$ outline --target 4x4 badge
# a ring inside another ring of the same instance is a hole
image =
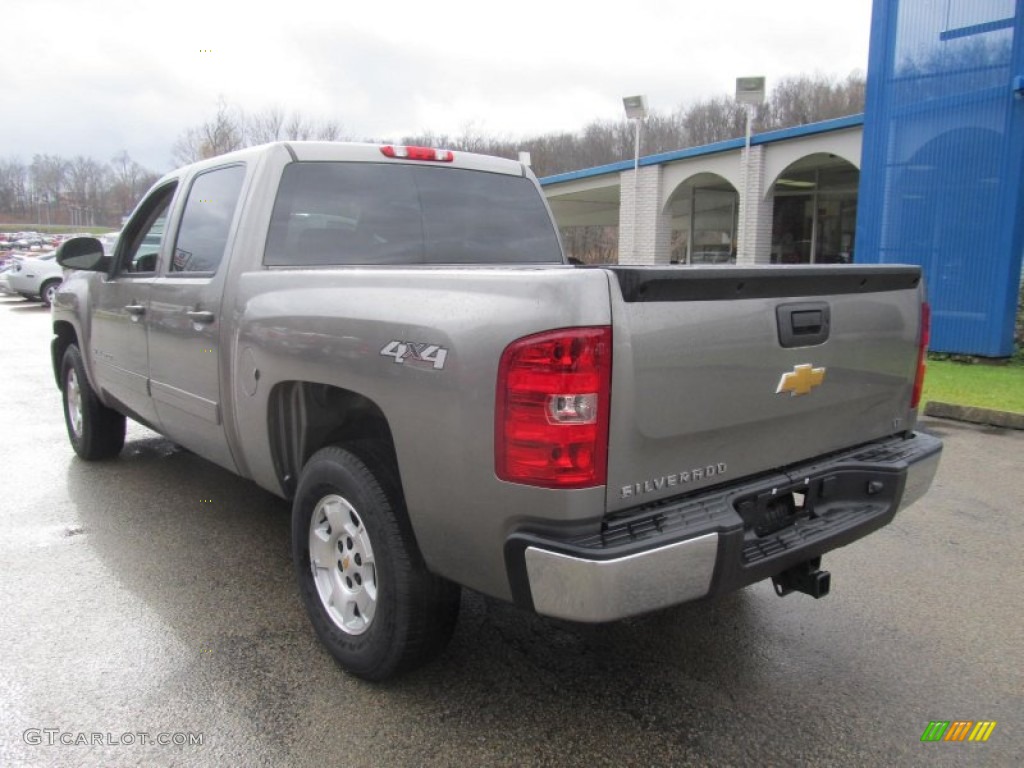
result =
[[[796,396],[808,394],[814,388],[822,384],[826,373],[826,367],[813,368],[811,364],[801,364],[794,367],[793,371],[783,373],[776,390],[776,394],[787,392],[792,396]]]
[[[446,361],[448,350],[437,345],[426,343],[418,343],[392,340],[380,350],[380,355],[394,358],[395,363],[400,364],[408,362],[415,363],[429,363],[437,370],[443,369]]]

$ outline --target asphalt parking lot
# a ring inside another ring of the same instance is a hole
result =
[[[824,559],[832,575],[832,594],[819,602],[800,594],[779,599],[764,582],[715,602],[686,606],[608,626],[583,626],[537,618],[475,594],[465,594],[455,639],[438,661],[400,681],[374,687],[339,671],[312,634],[292,582],[287,504],[139,427],[130,427],[126,449],[115,462],[88,464],[73,458],[48,360],[49,313],[36,304],[0,296],[0,765],[372,766],[951,765],[1020,765],[1024,760],[1024,677],[1022,673],[1024,542],[1024,433],[932,420],[923,425],[947,441],[942,466],[931,493],[887,528]],[[922,732],[933,720],[997,721],[987,743],[921,743]]]

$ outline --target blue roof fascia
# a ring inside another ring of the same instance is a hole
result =
[[[810,124],[756,134],[751,137],[751,145],[759,145],[864,125],[864,114],[857,114]],[[640,157],[639,166],[648,166],[743,148],[745,144],[745,138],[738,138],[690,148]],[[625,171],[634,167],[634,160],[627,160],[591,168],[544,177],[538,180],[542,186],[572,181]]]
[[[634,166],[634,160],[628,160],[580,170],[545,177],[538,179],[541,185],[570,181],[628,170]],[[641,163],[643,163],[644,158],[641,158]]]
[[[846,116],[804,125],[771,131],[754,135],[751,140],[752,145],[757,145],[850,128],[864,126],[864,114]]]

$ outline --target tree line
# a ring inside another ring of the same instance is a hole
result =
[[[213,118],[182,132],[173,147],[173,158],[177,164],[185,164],[246,147],[277,140],[353,140],[374,143],[390,142],[483,153],[515,159],[520,151],[530,152],[533,171],[541,177],[628,159],[634,152],[634,127],[624,120],[593,121],[578,132],[558,132],[523,138],[483,134],[470,123],[458,134],[428,132],[394,137],[358,137],[346,133],[338,120],[313,121],[297,113],[287,114],[278,107],[251,114],[220,100]],[[822,74],[787,78],[775,85],[766,101],[756,109],[752,125],[755,132],[784,128],[859,113],[865,106],[865,78],[855,71],[842,79]],[[643,127],[641,152],[648,155],[744,136],[746,112],[732,97],[724,96],[681,105],[669,112],[652,111]]]
[[[469,123],[459,134],[427,132],[413,135],[386,137],[357,137],[345,132],[339,119],[317,120],[276,107],[250,113],[221,99],[212,118],[182,131],[170,151],[174,165],[183,165],[245,147],[278,140],[350,140],[430,146],[516,158],[522,150],[530,153],[533,171],[540,177],[630,159],[634,151],[634,127],[625,120],[594,120],[578,132],[558,132],[523,138],[486,135]],[[80,155],[70,159],[58,155],[38,154],[27,164],[13,158],[0,159],[0,221],[116,226],[159,175],[131,159],[125,151],[105,163]],[[857,113],[864,110],[865,78],[855,71],[844,78],[819,74],[786,78],[774,85],[766,102],[756,109],[752,123],[755,132],[784,128]],[[681,105],[670,111],[653,111],[643,125],[641,153],[654,154],[743,136],[745,131],[745,108],[727,95]]]
[[[0,222],[29,225],[117,226],[122,216],[130,212],[142,195],[161,175],[134,161],[126,151],[122,151],[105,163],[80,155],[70,159],[58,155],[36,154],[29,164],[15,158],[0,159]]]

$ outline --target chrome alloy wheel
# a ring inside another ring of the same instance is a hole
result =
[[[66,381],[66,405],[68,420],[75,437],[80,437],[82,433],[83,416],[82,407],[82,394],[74,367],[69,367]]]
[[[312,513],[309,531],[309,555],[312,574],[321,603],[335,625],[349,635],[359,635],[366,631],[372,622],[377,604],[378,588],[375,563],[369,535],[352,505],[341,496],[330,494],[320,499]]]

